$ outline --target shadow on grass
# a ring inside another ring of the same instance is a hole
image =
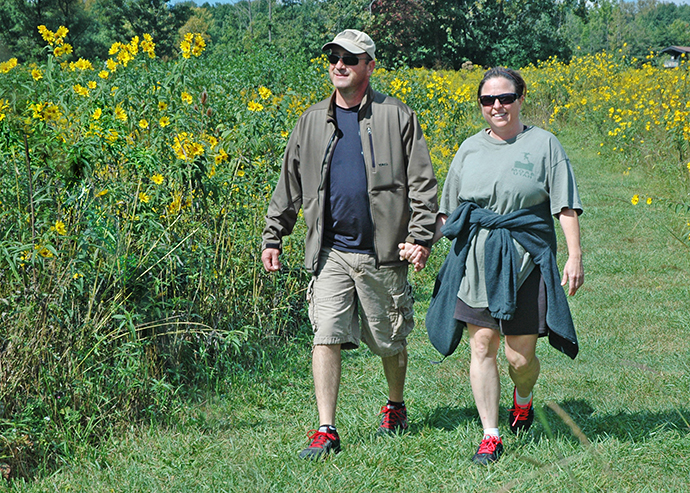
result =
[[[451,431],[455,429],[463,423],[470,422],[476,422],[478,426],[481,426],[476,408],[472,407],[459,408],[448,406],[441,406],[432,410],[422,419],[418,421],[410,423],[410,434],[416,434],[420,429],[427,428],[434,428],[447,431]]]
[[[614,437],[622,441],[641,441],[662,430],[677,430],[681,433],[690,434],[690,410],[686,408],[672,408],[661,411],[654,411],[620,412],[613,414],[599,414],[586,400],[566,400],[559,405],[581,430],[584,435],[590,439],[594,439],[598,437]],[[569,425],[551,408],[544,406],[544,415],[551,429],[555,436],[569,436],[576,440]],[[535,436],[546,435],[545,430],[541,426],[536,429]]]
[[[599,437],[614,437],[623,441],[640,441],[646,439],[653,433],[663,430],[675,429],[684,434],[690,434],[690,408],[672,408],[661,412],[641,411],[628,413],[624,412],[613,414],[599,414],[586,400],[569,400],[558,404],[589,440]],[[424,428],[434,428],[442,430],[451,431],[468,422],[474,422],[481,427],[477,411],[474,407],[461,407],[441,406],[431,410],[423,419],[410,424],[410,433],[415,434]],[[544,404],[543,411],[547,424],[554,436],[563,437],[578,441],[571,427],[552,409]],[[536,415],[532,431],[534,438],[546,437],[548,433]],[[501,406],[499,416],[502,427],[508,409]]]

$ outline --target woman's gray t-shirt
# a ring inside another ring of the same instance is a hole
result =
[[[531,125],[509,142],[492,138],[485,129],[464,141],[452,161],[444,186],[440,206],[440,212],[449,216],[461,202],[470,201],[500,214],[504,214],[539,204],[549,200],[552,214],[557,215],[565,208],[582,212],[582,207],[571,165],[563,147],[555,136],[546,130]],[[489,231],[481,228],[469,248],[465,273],[457,296],[471,307],[478,308],[488,307],[485,278],[484,261],[484,245]],[[518,243],[514,242],[523,259],[518,278],[518,287],[535,267],[529,255]]]

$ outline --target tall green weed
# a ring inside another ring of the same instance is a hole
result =
[[[144,56],[144,43],[134,39],[126,45],[114,45],[112,58],[99,71],[88,61],[62,62],[53,50],[44,65],[8,67],[0,75],[0,156],[1,178],[0,298],[3,304],[0,343],[1,453],[13,474],[25,475],[37,464],[57,463],[84,443],[94,443],[111,430],[133,420],[151,419],[165,423],[173,416],[181,396],[218,389],[233,368],[255,366],[264,352],[292,337],[303,328],[302,271],[297,249],[286,248],[286,269],[273,279],[263,275],[259,262],[262,219],[289,131],[302,108],[325,95],[317,73],[308,78],[291,74],[312,69],[274,60],[263,51],[234,60],[185,57],[167,62]]]

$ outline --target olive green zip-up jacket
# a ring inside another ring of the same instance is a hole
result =
[[[370,210],[374,228],[374,247],[378,265],[400,265],[398,244],[405,241],[430,247],[438,209],[437,183],[422,130],[414,112],[399,100],[377,92],[369,87],[360,107],[358,115],[361,140],[365,163]],[[307,227],[305,242],[305,266],[311,272],[317,271],[319,253],[322,248],[328,175],[333,152],[338,139],[334,93],[331,97],[308,108],[299,119],[286,147],[281,173],[266,214],[266,225],[262,235],[262,248],[282,248],[282,238],[292,232],[301,207]]]

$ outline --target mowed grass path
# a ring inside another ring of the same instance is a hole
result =
[[[385,399],[385,384],[379,360],[365,349],[345,353],[338,421],[344,451],[322,463],[300,461],[296,453],[307,444],[306,432],[318,425],[310,371],[310,340],[307,331],[260,373],[233,377],[226,393],[182,410],[178,426],[136,426],[94,450],[86,450],[78,461],[32,484],[14,484],[15,491],[194,492],[283,492],[287,491],[398,492],[456,491],[621,492],[689,491],[690,483],[690,251],[663,228],[679,218],[662,207],[630,204],[632,195],[653,185],[641,174],[625,176],[604,163],[589,142],[576,136],[560,136],[574,164],[586,212],[581,219],[586,283],[570,302],[580,340],[580,355],[573,361],[552,349],[544,339],[538,345],[543,371],[534,393],[538,417],[529,433],[519,437],[510,435],[504,420],[512,389],[502,354],[502,429],[506,451],[499,464],[483,469],[469,462],[482,435],[468,380],[469,351],[466,336],[455,355],[442,362],[427,340],[423,320],[432,284],[448,245],[436,246],[433,261],[425,273],[409,275],[417,293],[417,328],[410,341],[410,368],[405,395],[412,425],[405,436],[376,439],[377,414]],[[555,410],[567,413],[565,421]]]

